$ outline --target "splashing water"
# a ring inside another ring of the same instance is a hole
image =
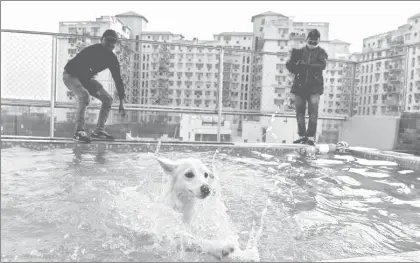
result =
[[[277,110],[276,112],[272,114],[270,121],[270,123],[266,131],[263,135],[264,136],[268,134],[269,132],[271,135],[278,144],[279,142],[278,136],[273,132],[273,127],[275,119],[275,115],[279,113],[278,112]]]
[[[270,202],[268,199],[266,206],[261,213],[259,229],[255,231],[256,225],[255,221],[253,221],[252,227],[248,237],[247,243],[244,249],[242,249],[239,243],[239,237],[233,226],[232,222],[226,212],[229,211],[224,204],[224,201],[220,202],[218,213],[216,213],[218,218],[222,217],[224,222],[223,226],[229,228],[224,230],[222,233],[230,233],[230,235],[227,235],[227,240],[235,245],[235,251],[229,255],[229,259],[233,260],[246,261],[250,262],[253,261],[260,261],[260,255],[258,249],[258,243],[261,237],[263,229],[264,223],[264,217],[267,211],[268,205]],[[213,182],[212,187],[218,195],[218,199],[222,199],[221,194],[220,196],[221,191],[220,178],[217,172],[215,163],[216,157],[219,152],[218,148],[214,154],[212,160],[213,173],[215,176],[215,182]],[[220,224],[218,227],[221,228]]]

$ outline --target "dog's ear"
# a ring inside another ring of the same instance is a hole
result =
[[[168,159],[164,158],[156,158],[156,159],[165,172],[169,173],[173,173],[176,168],[176,164],[172,161]]]

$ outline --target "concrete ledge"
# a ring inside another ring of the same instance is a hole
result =
[[[90,144],[80,143],[64,138],[56,138],[52,139],[48,138],[1,138],[1,149],[17,146],[37,150],[43,150],[57,148],[71,148],[91,151],[100,150],[109,150],[119,152],[156,152],[158,141],[127,141],[123,140],[110,142],[100,141],[96,141]],[[277,144],[255,143],[212,143],[190,142],[180,142],[162,141],[159,150],[163,152],[176,150],[185,151],[215,151],[217,148],[220,152],[244,154],[250,151],[258,151],[262,153],[276,156],[296,152],[308,147],[307,145],[291,144]],[[383,160],[392,161],[407,169],[420,170],[420,157],[410,154],[388,151],[381,151],[376,149],[359,147],[350,147],[350,153],[356,157],[374,160]]]
[[[396,152],[390,151],[381,151],[376,149],[356,147],[350,147],[350,151],[352,155],[356,157],[369,159],[376,160],[383,160],[395,162],[401,166],[415,170],[420,170],[420,157],[410,154]]]
[[[387,255],[373,256],[361,257],[342,259],[329,260],[320,262],[419,262],[420,260],[420,251],[414,251],[410,252],[406,252],[394,254]]]
[[[14,138],[2,139],[1,142],[1,148],[3,149],[17,146],[37,150],[44,150],[58,148],[69,148],[93,151],[109,150],[119,152],[155,152],[158,145],[157,141],[144,142],[136,141],[115,141],[111,142],[97,141],[88,144],[84,143],[80,143],[66,139],[18,139]],[[220,152],[229,153],[243,153],[251,151],[258,151],[266,154],[275,155],[282,155],[288,153],[294,152],[300,149],[308,147],[304,145],[272,144],[237,144],[239,145],[222,143],[200,143],[178,142],[161,142],[159,150],[163,152],[168,151],[180,150],[181,151],[214,151],[218,149]]]

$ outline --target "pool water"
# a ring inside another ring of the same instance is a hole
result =
[[[86,151],[78,149],[58,149],[38,151],[15,147],[1,150],[1,261],[215,261],[212,257],[193,251],[187,251],[177,248],[172,239],[181,233],[190,233],[214,240],[237,239],[242,249],[253,251],[253,257],[263,261],[313,261],[420,250],[420,172],[408,170],[391,162],[372,161],[345,155],[320,156],[316,159],[304,159],[295,154],[272,156],[253,151],[243,155],[230,155],[221,153],[184,151],[160,153],[160,155],[171,159],[191,157],[199,158],[210,167],[214,166],[218,178],[213,184],[214,194],[199,203],[196,214],[190,226],[183,224],[178,214],[165,204],[163,194],[169,178],[150,153],[118,153],[104,150]],[[238,260],[233,256],[225,261]]]

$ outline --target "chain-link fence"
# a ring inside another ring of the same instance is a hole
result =
[[[53,36],[49,35],[5,32],[1,31],[1,95],[2,99],[17,99],[40,100],[49,100],[51,95],[52,68],[53,64]]]
[[[220,46],[204,46],[175,42],[168,43],[121,39],[114,51],[120,62],[122,79],[125,85],[126,101],[131,108],[124,119],[115,111],[111,113],[108,124],[127,123],[180,123],[180,113],[172,112],[168,109],[193,110],[198,114],[219,112],[219,99],[221,99],[222,112],[227,113],[219,120],[208,121],[217,124],[229,123],[231,129],[240,135],[243,121],[262,121],[258,113],[269,116],[273,113],[294,116],[293,96],[290,91],[294,76],[286,69],[285,64],[290,55],[289,50],[285,49],[278,53],[254,52],[251,47],[243,49],[224,47],[222,54]],[[49,34],[2,31],[2,97],[2,101],[9,99],[50,100],[52,90],[55,94],[55,107],[72,109],[55,110],[54,117],[56,123],[64,123],[72,120],[77,97],[63,84],[62,75],[65,64],[85,47],[100,42],[100,37],[83,35]],[[351,61],[330,60],[324,73],[325,91],[320,104],[320,116],[326,118],[330,116],[348,116],[353,105],[357,105],[352,96],[355,76],[355,63]],[[111,95],[115,95],[116,91],[114,81],[109,71],[105,70],[95,77]],[[91,120],[97,119],[97,108],[100,102],[93,98],[90,105],[97,106],[92,112]],[[168,110],[158,113],[150,111],[158,108]],[[270,117],[264,117],[263,123],[271,121]],[[224,133],[220,127],[218,134]],[[224,73],[219,75],[222,67]]]

